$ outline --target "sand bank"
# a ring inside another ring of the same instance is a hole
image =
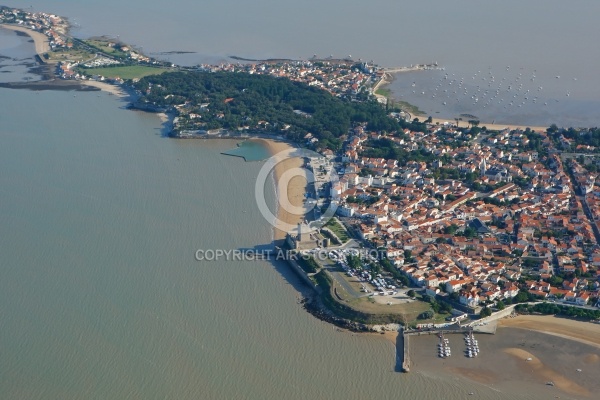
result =
[[[114,84],[92,80],[78,80],[83,85],[94,87],[112,94],[124,98],[128,98],[129,94],[122,86]]]
[[[509,327],[533,330],[536,331],[573,340],[600,348],[600,324],[591,323],[546,315],[519,315],[518,317],[502,319],[498,321],[498,326],[503,327]]]
[[[541,380],[545,381],[547,385],[555,386],[565,392],[581,396],[589,396],[591,392],[573,381],[560,374],[551,368],[547,366],[537,357],[531,353],[523,349],[517,348],[508,348],[503,351],[514,357],[521,369],[525,373],[530,373],[537,377]]]
[[[598,350],[590,345],[535,331],[503,327],[495,335],[475,334],[481,351],[476,358],[465,357],[465,343],[461,334],[447,334],[452,352],[452,356],[444,359],[437,357],[437,344],[440,340],[434,335],[412,336],[410,341],[411,349],[411,373],[432,374],[454,382],[457,378],[466,390],[476,392],[489,388],[501,394],[502,398],[514,398],[543,399],[561,397],[588,399],[600,390],[600,383],[597,378],[600,373],[600,356]],[[555,385],[548,385],[549,381]]]
[[[28,28],[21,26],[16,25],[0,24],[0,27],[7,29],[24,33],[31,37],[33,40],[35,45],[36,53],[41,56],[43,54],[50,51],[49,41],[47,36],[40,32],[34,31]]]
[[[293,176],[290,180],[282,179],[288,171],[302,172],[303,161],[302,158],[292,156],[296,148],[287,142],[268,139],[257,139],[266,145],[271,155],[280,154],[289,157],[276,165],[274,171],[276,183],[276,188],[278,200],[277,217],[279,221],[274,228],[274,232],[275,240],[284,239],[287,231],[282,225],[289,224],[294,226],[303,221],[304,217],[303,213],[299,213],[285,208],[282,204],[287,198],[293,207],[304,208],[304,202],[307,183],[306,175],[301,175]]]

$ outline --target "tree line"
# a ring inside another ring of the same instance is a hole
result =
[[[383,107],[374,100],[370,100],[361,102],[334,96],[322,89],[302,83],[272,76],[230,72],[188,72],[178,71],[145,77],[132,85],[143,94],[139,101],[162,107],[166,107],[185,104],[186,112],[200,114],[199,123],[204,129],[223,128],[233,130],[246,126],[254,128],[262,121],[269,122],[261,128],[286,134],[291,139],[301,141],[308,132],[318,139],[320,147],[338,150],[342,143],[340,137],[347,134],[351,128],[357,124],[365,124],[368,130],[377,131],[396,132],[412,124],[391,118]]]

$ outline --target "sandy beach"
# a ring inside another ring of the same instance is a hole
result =
[[[105,82],[98,81],[92,80],[78,80],[83,85],[94,87],[120,97],[125,98],[129,97],[129,94],[122,86]]]
[[[498,326],[503,327],[511,327],[536,331],[576,341],[600,348],[600,324],[574,320],[547,315],[520,315],[515,318],[506,318],[498,321]]]
[[[28,28],[21,26],[4,24],[0,24],[0,27],[10,30],[25,33],[33,39],[35,46],[35,50],[38,55],[42,55],[50,50],[48,37],[40,32],[34,31]],[[101,90],[126,99],[130,94],[121,86],[104,82],[88,80],[76,81],[83,85],[97,88]]]
[[[384,87],[387,85],[392,82],[393,78],[388,74],[384,74],[384,75],[377,83],[373,88],[373,93],[375,97],[376,97],[378,101],[383,102],[387,101],[387,97],[383,95],[379,94],[377,94],[377,90],[381,88],[379,87]]]
[[[477,358],[469,358],[464,355],[465,346],[462,334],[450,334],[446,336],[452,349],[452,357],[442,359],[437,356],[437,344],[439,340],[435,335],[411,336],[411,373],[432,373],[452,379],[459,379],[467,390],[477,393],[477,388],[481,385],[491,388],[507,397],[522,397],[540,399],[557,397],[584,399],[593,398],[600,388],[597,377],[600,372],[600,356],[597,348],[577,341],[567,340],[561,337],[540,332],[501,326],[495,335],[476,334],[481,352]]]
[[[303,166],[303,160],[298,157],[290,157],[277,164],[274,171],[276,183],[276,189],[279,202],[277,213],[277,217],[281,222],[295,226],[303,220],[303,216],[286,208],[281,206],[282,202],[282,196],[284,193],[293,207],[304,207],[304,195],[306,190],[307,180],[305,176],[294,176],[289,180],[282,180],[282,178],[287,171],[294,170]],[[270,154],[287,154],[291,155],[296,148],[286,142],[282,141],[266,139],[256,139],[263,143],[268,147]],[[284,239],[287,232],[279,223],[275,229],[274,234],[275,240],[279,240]]]
[[[50,49],[48,37],[40,32],[34,31],[28,28],[21,26],[16,25],[0,24],[0,27],[7,29],[24,33],[31,37],[33,40],[35,45],[36,53],[41,56],[43,54],[49,51]]]
[[[485,127],[489,130],[502,130],[507,129],[514,130],[518,129],[525,130],[527,127],[534,131],[538,131],[545,132],[548,127],[536,126],[514,125],[499,124],[495,124],[480,122],[478,126],[481,127]],[[444,123],[448,123],[454,125],[457,123],[454,119],[450,119],[432,118],[432,123],[435,124],[443,125]],[[468,127],[468,122],[464,120],[459,122],[459,127]],[[428,118],[427,116],[414,116],[422,121]]]

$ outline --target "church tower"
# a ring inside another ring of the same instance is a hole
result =
[[[484,176],[487,170],[487,165],[486,160],[484,157],[480,164],[480,168],[481,176],[482,177]]]

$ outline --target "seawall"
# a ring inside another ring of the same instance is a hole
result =
[[[288,258],[287,262],[291,267],[294,272],[301,278],[301,280],[318,293],[319,293],[319,291],[316,285],[309,277],[300,266],[295,259]]]
[[[410,371],[410,351],[409,353],[410,346],[409,339],[409,335],[405,334],[405,330],[402,330],[402,345],[403,347],[402,352],[403,356],[402,365],[402,372],[406,373]]]

